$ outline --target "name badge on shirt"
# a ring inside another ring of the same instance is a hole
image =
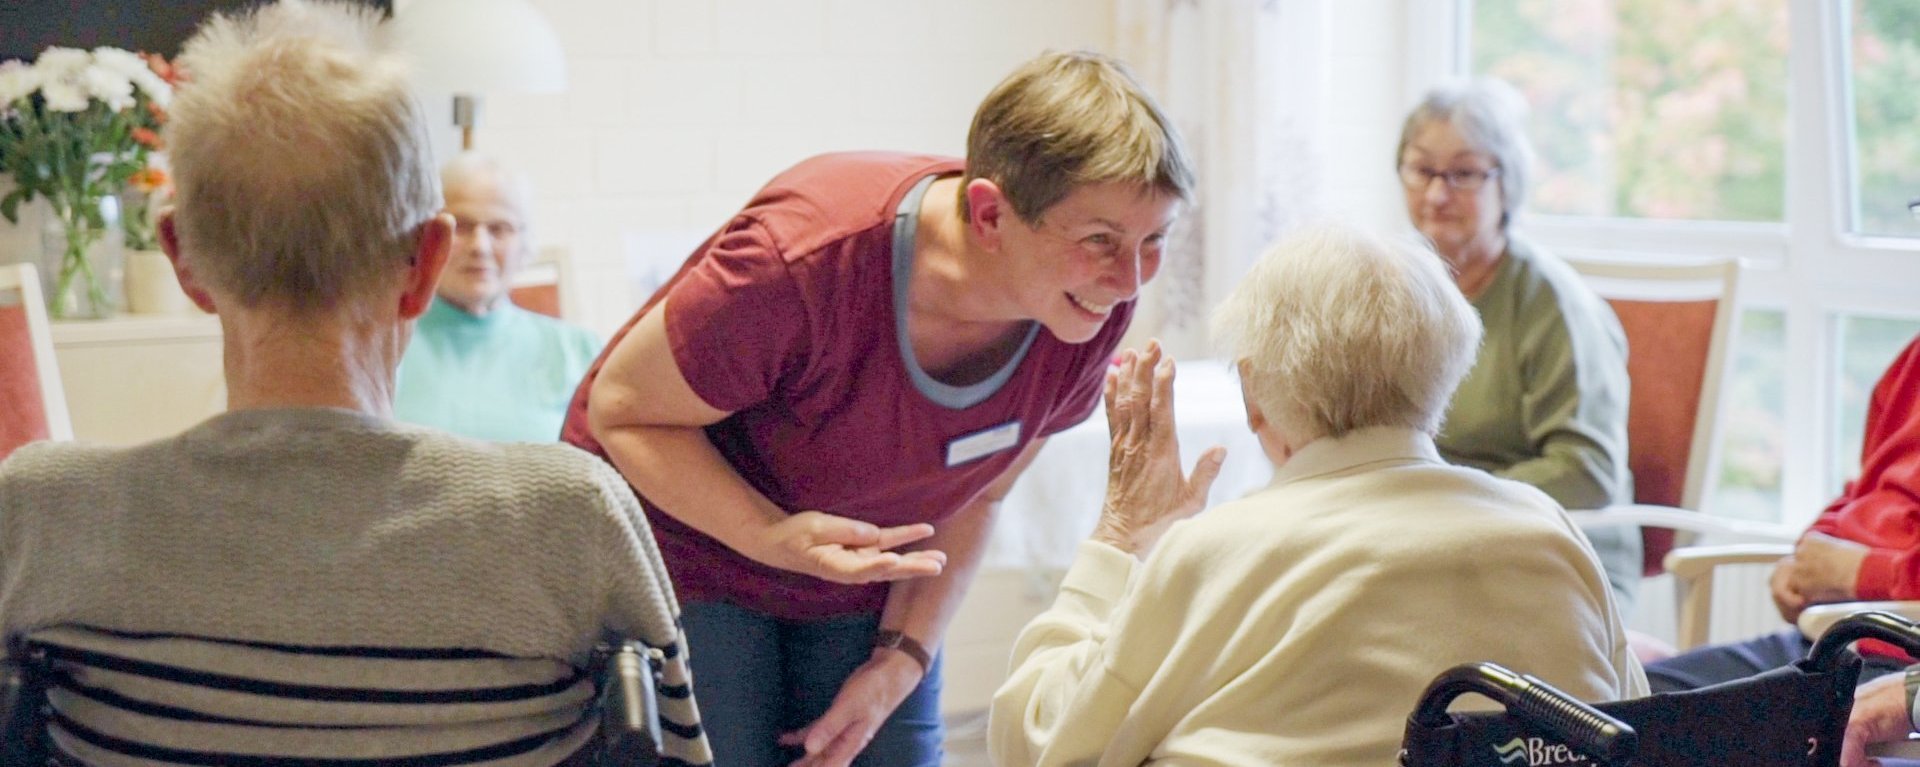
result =
[[[1021,423],[1017,420],[953,439],[948,443],[946,461],[947,467],[955,467],[1013,447],[1018,444],[1021,432]]]

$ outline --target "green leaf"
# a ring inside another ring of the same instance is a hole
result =
[[[13,224],[18,224],[18,207],[24,197],[23,190],[17,189],[0,199],[0,214]]]
[[[105,229],[106,223],[102,214],[100,207],[94,199],[90,198],[77,202],[76,204],[92,229],[99,230]]]

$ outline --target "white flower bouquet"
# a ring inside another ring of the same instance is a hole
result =
[[[0,61],[0,171],[11,175],[16,187],[0,199],[0,214],[17,223],[19,205],[40,196],[47,199],[67,238],[50,306],[55,315],[67,315],[66,299],[77,280],[96,309],[111,309],[106,276],[97,273],[87,257],[88,248],[104,236],[109,222],[100,200],[117,195],[135,176],[148,169],[148,154],[160,147],[159,129],[172,93],[172,70],[161,58],[105,47],[90,51],[53,46],[32,62]]]

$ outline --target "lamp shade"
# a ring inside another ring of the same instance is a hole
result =
[[[413,0],[399,6],[395,18],[396,30],[413,61],[416,81],[422,87],[459,93],[518,92],[545,93],[560,91],[566,87],[566,65],[559,40],[544,16],[525,0]]]

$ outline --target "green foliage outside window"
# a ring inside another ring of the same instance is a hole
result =
[[[1782,518],[1781,479],[1785,449],[1785,314],[1779,310],[1754,309],[1744,310],[1722,396],[1726,398],[1721,425],[1721,473],[1709,492],[1709,505],[1715,514],[1760,521],[1777,521]]]
[[[1920,2],[1909,0],[1863,0],[1852,5],[1851,83],[1854,97],[1854,141],[1858,191],[1853,229],[1864,234],[1920,236],[1920,223],[1908,214],[1907,201],[1920,196],[1920,95],[1916,95],[1916,84],[1920,84]]]
[[[1787,129],[1787,3],[1746,0],[1475,0],[1473,23],[1473,71],[1510,81],[1526,95],[1533,109],[1530,130],[1542,163],[1531,207],[1545,213],[1666,219],[1776,221],[1783,220]]]

